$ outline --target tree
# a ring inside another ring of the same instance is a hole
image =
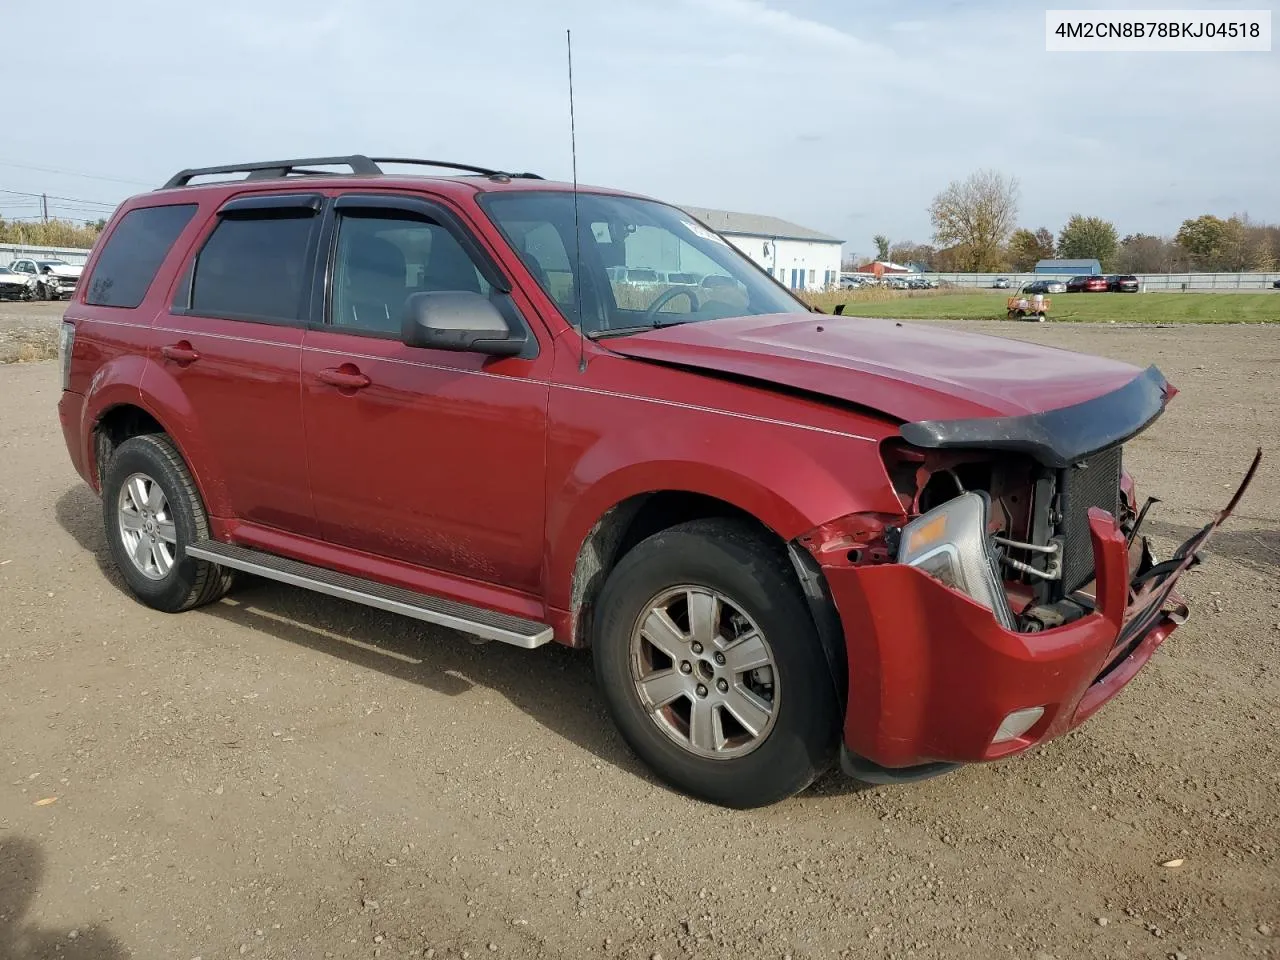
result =
[[[927,244],[918,244],[911,242],[901,242],[890,248],[888,259],[895,263],[907,265],[915,264],[927,271],[935,270],[935,262],[936,252],[935,248]]]
[[[1218,259],[1228,238],[1229,228],[1228,222],[1215,216],[1206,214],[1183,222],[1176,235],[1175,242],[1189,254],[1197,266],[1212,269],[1211,263]]]
[[[1125,236],[1121,241],[1115,258],[1115,270],[1124,273],[1153,273],[1170,271],[1179,265],[1179,249],[1160,237],[1138,233]]]
[[[1057,256],[1066,259],[1098,259],[1105,270],[1110,268],[1115,258],[1118,246],[1118,234],[1113,224],[1098,217],[1087,217],[1074,213],[1059,234]]]
[[[49,246],[87,249],[92,246],[100,232],[100,228],[90,224],[84,224],[55,218],[45,222],[23,223],[0,223],[0,242],[14,242],[40,246]]]
[[[889,260],[890,254],[890,242],[887,236],[883,235],[877,235],[872,237],[877,249],[876,259],[884,261]]]
[[[1211,271],[1268,271],[1275,262],[1275,252],[1272,235],[1276,228],[1254,225],[1246,214],[1239,214],[1225,220],[1212,215],[1205,215],[1184,221],[1175,238],[1176,242],[1188,255],[1194,267]]]
[[[1017,229],[1012,235],[1009,242],[1008,254],[1013,267],[1016,271],[1025,272],[1032,270],[1040,260],[1054,258],[1054,239],[1052,233],[1046,228],[1042,227],[1033,233],[1026,229]]]
[[[933,199],[930,209],[935,241],[945,246],[956,248],[956,260],[962,270],[978,272],[996,269],[1001,262],[1002,248],[1016,221],[1019,195],[1018,181],[992,170],[981,170],[960,181],[954,181]]]

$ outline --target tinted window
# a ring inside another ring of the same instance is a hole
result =
[[[405,301],[413,292],[464,291],[490,295],[490,287],[454,236],[445,227],[423,220],[380,213],[376,215],[347,215],[340,220],[331,301],[331,322],[335,326],[399,336]]]
[[[195,214],[197,207],[194,203],[133,209],[125,215],[111,233],[96,263],[89,281],[86,302],[94,305],[134,308],[141,303],[174,241]]]
[[[297,321],[301,314],[303,292],[307,284],[308,245],[315,218],[312,211],[290,210],[222,218],[196,259],[190,299],[192,312],[200,315],[282,321]]]

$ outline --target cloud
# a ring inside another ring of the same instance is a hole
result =
[[[579,164],[581,180],[698,204],[776,215],[848,238],[852,249],[867,252],[873,233],[927,240],[929,199],[951,180],[988,166],[1021,179],[1023,223],[1057,229],[1073,210],[1115,218],[1121,232],[1170,232],[1183,219],[1231,202],[1261,219],[1280,220],[1280,189],[1273,172],[1280,149],[1280,59],[1272,55],[1049,55],[1043,51],[1044,10],[1017,0],[913,0],[909,11],[837,0],[490,0],[446,5],[409,0],[238,0],[176,7],[164,0],[61,0],[58,56],[93,78],[75,87],[75,123],[36,125],[0,152],[0,159],[159,183],[183,166],[260,158],[354,152],[427,156],[569,176],[570,163],[564,29],[573,28]],[[127,187],[1,166],[7,189],[114,202]],[[47,51],[35,44],[10,46],[6,66],[11,75],[40,77],[47,71]]]
[[[847,53],[865,53],[873,51],[873,47],[832,25],[809,19],[767,5],[761,0],[689,0],[692,4],[726,20],[764,32],[768,35],[820,46]]]

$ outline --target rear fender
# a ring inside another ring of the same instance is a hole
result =
[[[229,501],[219,464],[202,441],[198,428],[198,420],[183,389],[166,370],[137,355],[122,355],[101,367],[92,380],[83,406],[81,429],[87,473],[96,480],[100,477],[94,438],[97,425],[111,410],[124,405],[136,406],[155,419],[177,447],[193,477],[208,512],[216,516],[229,516]]]

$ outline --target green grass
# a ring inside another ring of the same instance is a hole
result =
[[[1080,322],[1183,323],[1280,322],[1280,294],[1260,293],[1159,293],[1134,294],[1104,293],[1052,294],[1048,320]],[[808,295],[805,299],[826,312],[831,312],[838,303],[845,303],[847,315],[901,319],[975,320],[1006,319],[1006,293],[969,293],[938,291],[908,293],[877,289],[873,290]]]

